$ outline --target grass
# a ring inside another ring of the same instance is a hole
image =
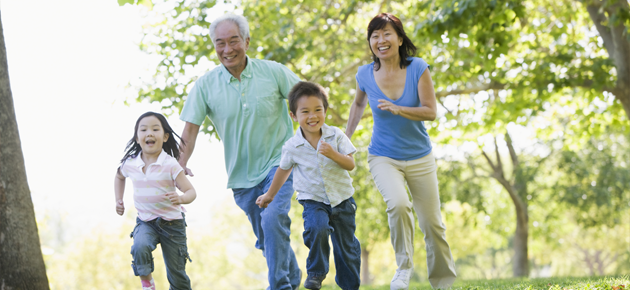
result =
[[[630,290],[630,276],[618,276],[616,277],[581,277],[573,278],[569,277],[559,278],[513,279],[481,280],[456,281],[451,290],[471,290],[510,289],[533,290],[624,290]],[[412,282],[408,290],[428,290],[432,289],[428,282],[416,283]],[[361,286],[361,290],[390,290],[389,285],[383,285],[381,286]],[[321,289],[326,290],[341,289],[335,285],[334,287],[324,287]]]

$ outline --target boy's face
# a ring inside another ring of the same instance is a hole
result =
[[[297,107],[296,113],[291,112],[290,114],[294,121],[299,123],[300,126],[305,135],[314,135],[321,136],[321,128],[325,122],[326,112],[322,100],[315,96],[303,96],[296,101]]]

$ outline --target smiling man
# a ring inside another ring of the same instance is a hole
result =
[[[293,85],[300,81],[296,75],[283,65],[270,61],[249,58],[246,54],[250,42],[248,22],[242,15],[225,14],[214,21],[210,27],[210,35],[221,64],[197,80],[186,100],[180,118],[186,123],[182,137],[182,152],[179,162],[189,175],[193,176],[186,164],[192,154],[200,127],[207,115],[211,119],[224,145],[226,170],[228,175],[227,187],[232,189],[236,203],[247,215],[257,239],[255,246],[262,251],[267,261],[269,288],[273,290],[297,289],[300,283],[301,275],[289,238],[291,221],[288,216],[290,201],[294,191],[292,176],[285,182],[273,202],[265,209],[259,208],[255,203],[257,198],[268,190],[280,161],[282,145],[294,134],[286,102],[286,98]]]

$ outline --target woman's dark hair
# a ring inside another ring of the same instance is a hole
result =
[[[140,116],[136,122],[134,130],[134,135],[125,148],[126,152],[124,156],[121,160],[121,163],[123,163],[130,157],[135,158],[137,154],[141,152],[141,147],[136,141],[138,136],[137,134],[140,121],[147,117],[154,116],[159,120],[164,131],[169,137],[166,142],[163,143],[162,148],[165,152],[176,159],[179,159],[180,154],[177,141],[176,142],[175,137],[179,138],[181,143],[184,144],[179,135],[175,133],[168,123],[166,119],[162,114],[153,112],[146,112]]]
[[[328,96],[326,91],[321,85],[311,82],[301,81],[296,84],[292,88],[288,95],[289,108],[292,113],[296,116],[297,108],[297,102],[300,98],[314,96],[318,98],[322,101],[325,112],[328,108]]]
[[[399,18],[390,13],[381,13],[373,18],[368,25],[367,38],[368,44],[372,53],[372,58],[374,62],[374,69],[379,71],[381,63],[378,57],[374,53],[370,44],[370,38],[374,30],[379,30],[385,28],[388,23],[390,23],[399,37],[403,39],[402,45],[399,47],[400,63],[400,68],[402,69],[411,64],[411,60],[407,58],[415,55],[417,49],[406,34],[403,27],[402,23]]]

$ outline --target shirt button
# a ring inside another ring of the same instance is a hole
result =
[[[247,104],[243,104],[243,107],[247,107]]]
[[[242,97],[243,96],[246,94],[242,93]]]

